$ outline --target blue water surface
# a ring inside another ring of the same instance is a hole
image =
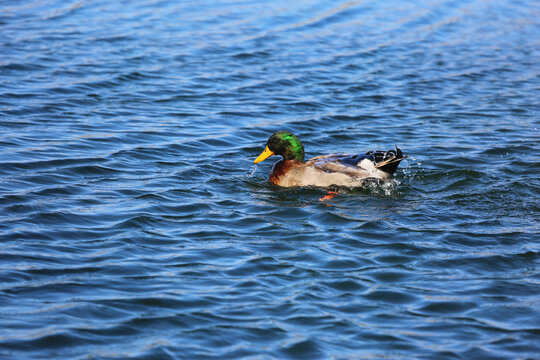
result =
[[[171,1],[5,0],[0,7],[0,359],[538,359],[540,355],[540,3],[536,1]],[[267,180],[275,156],[256,166],[252,163],[273,131],[290,130],[303,140],[307,157],[330,153],[356,153],[398,146],[410,157],[401,164],[393,181],[354,189],[340,189],[335,197],[323,200],[327,189],[284,189],[270,185]]]

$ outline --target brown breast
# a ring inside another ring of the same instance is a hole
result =
[[[294,167],[299,165],[303,163],[296,160],[279,160],[279,161],[275,163],[273,167],[269,178],[270,182],[276,185],[280,185],[280,178]]]

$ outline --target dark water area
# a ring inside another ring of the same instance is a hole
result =
[[[540,3],[535,1],[200,1],[1,1],[0,15],[0,359],[540,359]],[[320,201],[328,192],[323,189],[282,189],[266,181],[275,158],[253,165],[271,133],[280,130],[291,130],[303,140],[307,158],[328,153],[355,153],[398,146],[409,156],[399,167],[392,182],[351,190],[341,189],[334,198]]]

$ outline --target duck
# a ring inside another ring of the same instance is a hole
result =
[[[269,178],[270,183],[283,187],[360,187],[369,179],[390,180],[398,167],[400,162],[407,157],[403,155],[402,151],[396,146],[395,150],[382,151],[378,150],[357,154],[333,154],[317,156],[305,161],[304,147],[299,137],[288,131],[278,131],[270,136],[262,153],[254,161],[255,165],[275,154],[283,157],[273,165]]]

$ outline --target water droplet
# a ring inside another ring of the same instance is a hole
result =
[[[253,168],[250,173],[249,176],[249,177],[253,177],[256,170],[257,169],[257,165],[255,163],[253,167]]]

